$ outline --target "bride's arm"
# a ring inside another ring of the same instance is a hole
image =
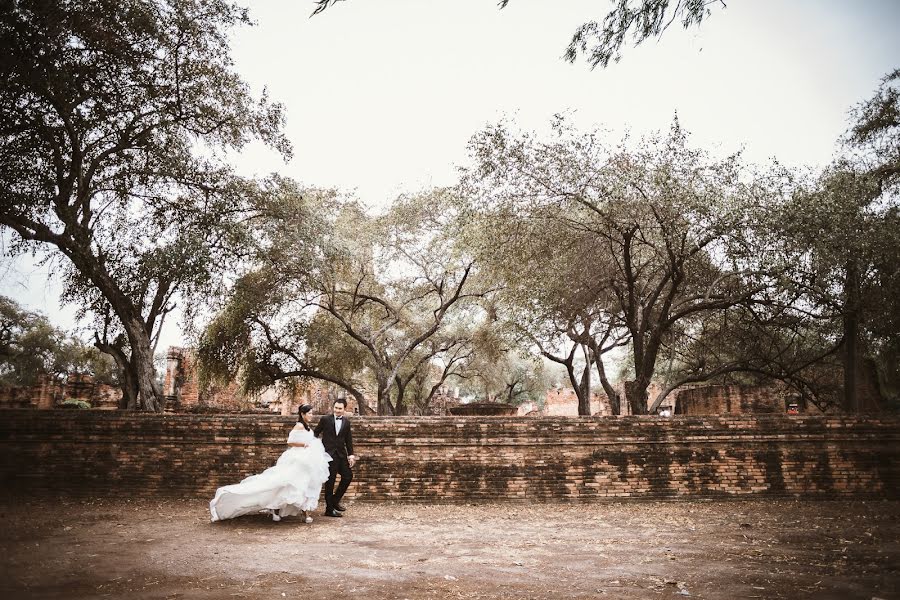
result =
[[[287,445],[291,447],[297,447],[304,448],[309,446],[309,443],[305,442],[294,442],[290,441],[290,434],[287,443]],[[295,428],[291,433],[293,433],[293,431],[300,429],[296,427]]]

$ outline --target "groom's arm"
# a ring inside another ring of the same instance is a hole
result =
[[[347,419],[347,429],[345,441],[347,451],[349,457],[354,455],[353,449],[352,436],[352,427],[351,422]]]
[[[324,429],[324,423],[327,417],[323,415],[319,420],[314,430],[314,436],[319,437],[322,433]]]

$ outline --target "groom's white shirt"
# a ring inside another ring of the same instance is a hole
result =
[[[335,417],[334,422],[335,420],[335,433],[337,436],[340,432],[342,425],[343,420],[344,419]]]

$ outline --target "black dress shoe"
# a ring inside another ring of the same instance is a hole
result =
[[[340,504],[336,504],[334,508],[336,510],[341,512],[345,512],[347,511],[346,507],[343,506],[345,505]]]
[[[324,516],[329,517],[343,517],[343,514],[337,511],[338,510],[326,510],[324,514]]]

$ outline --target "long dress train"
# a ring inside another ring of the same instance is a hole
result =
[[[218,489],[210,504],[211,522],[278,509],[281,516],[292,516],[304,511],[315,510],[323,483],[328,479],[330,456],[326,453],[321,441],[310,431],[303,429],[293,429],[289,435],[288,442],[306,442],[308,447],[291,447],[280,456],[275,465],[256,475],[249,476],[237,484],[228,485]]]

